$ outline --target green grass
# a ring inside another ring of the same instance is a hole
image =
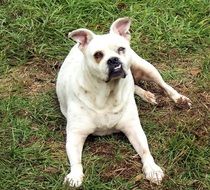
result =
[[[21,0],[1,0],[0,5],[0,149],[0,189],[5,190],[65,189],[63,182],[64,176],[70,171],[65,150],[65,120],[60,112],[55,93],[55,80],[58,69],[58,63],[63,61],[73,43],[67,37],[68,32],[81,27],[86,27],[100,34],[108,31],[111,23],[119,17],[130,16],[133,22],[131,27],[132,37],[131,45],[138,54],[150,61],[160,70],[165,80],[192,100],[194,106],[189,110],[177,108],[168,98],[160,96],[160,92],[157,87],[144,83],[144,87],[153,90],[157,96],[160,103],[155,107],[144,102],[140,98],[136,97],[142,124],[147,135],[151,150],[157,162],[164,168],[166,176],[161,186],[152,185],[144,179],[141,170],[142,166],[139,158],[126,138],[122,135],[113,135],[105,137],[89,137],[85,145],[83,159],[85,178],[83,189],[88,190],[98,189],[135,190],[143,189],[184,190],[201,190],[210,189],[209,136],[210,68],[210,48],[210,4],[209,0],[173,1],[148,0],[138,1],[130,0],[126,1],[88,0],[81,1],[73,0],[35,0],[31,1]]]

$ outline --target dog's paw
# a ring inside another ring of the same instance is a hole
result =
[[[175,97],[174,100],[176,104],[176,107],[181,108],[190,108],[192,104],[191,100],[185,96],[180,94],[178,95],[180,96]]]
[[[157,104],[156,99],[154,94],[148,91],[145,91],[144,94],[144,98],[143,99],[147,102],[152,103],[150,104],[156,105]]]
[[[72,187],[80,187],[82,183],[84,174],[80,172],[71,172],[65,177],[64,182],[66,184],[68,184]]]
[[[153,183],[157,184],[158,185],[160,184],[164,176],[164,174],[162,170],[159,166],[154,163],[150,164],[144,164],[143,171],[146,177],[146,179]]]

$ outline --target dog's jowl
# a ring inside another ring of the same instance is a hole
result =
[[[143,165],[143,171],[147,179],[155,183],[160,183],[164,175],[162,170],[155,162],[150,152],[145,134],[141,126],[134,97],[134,92],[144,100],[153,104],[157,104],[154,94],[144,90],[133,83],[142,80],[147,80],[156,82],[176,103],[181,101],[186,102],[190,107],[190,100],[186,97],[180,94],[170,86],[166,84],[155,67],[137,55],[130,47],[130,35],[129,30],[131,22],[129,18],[121,18],[112,23],[109,34],[98,35],[87,29],[81,29],[75,30],[68,35],[78,43],[71,49],[60,69],[57,80],[56,88],[61,110],[67,121],[66,131],[67,135],[66,140],[66,149],[70,164],[70,173],[65,177],[65,181],[71,186],[76,187],[81,186],[84,177],[81,157],[84,143],[88,135],[92,134],[99,135],[104,135],[116,132],[123,132],[127,137],[141,158]]]

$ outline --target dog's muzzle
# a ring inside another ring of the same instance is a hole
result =
[[[126,74],[124,70],[123,69],[122,63],[119,59],[118,57],[113,57],[109,59],[108,59],[107,63],[109,71],[108,75],[108,79],[107,81],[108,83],[111,79],[124,78],[126,77]]]

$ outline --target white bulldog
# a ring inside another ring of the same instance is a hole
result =
[[[190,106],[191,104],[188,98],[180,94],[170,86],[164,82],[158,71],[149,63],[137,55],[130,47],[130,37],[129,30],[131,22],[129,18],[121,18],[112,23],[109,34],[97,35],[91,31],[86,29],[81,29],[75,30],[69,34],[69,37],[78,42],[71,50],[61,67],[58,75],[56,88],[61,110],[67,121],[66,134],[67,132],[66,144],[66,148],[71,167],[71,172],[66,176],[64,181],[69,183],[70,186],[77,187],[81,186],[84,177],[82,163],[81,159],[83,146],[87,136],[91,134],[98,135],[105,135],[117,132],[123,132],[128,138],[130,142],[140,156],[143,164],[143,171],[147,179],[155,183],[160,183],[164,176],[162,169],[156,164],[150,152],[145,134],[141,126],[134,97],[134,92],[147,101],[156,105],[155,95],[146,91],[134,84],[140,80],[147,80],[156,82],[159,86],[163,88],[169,96],[176,102],[185,102]]]

